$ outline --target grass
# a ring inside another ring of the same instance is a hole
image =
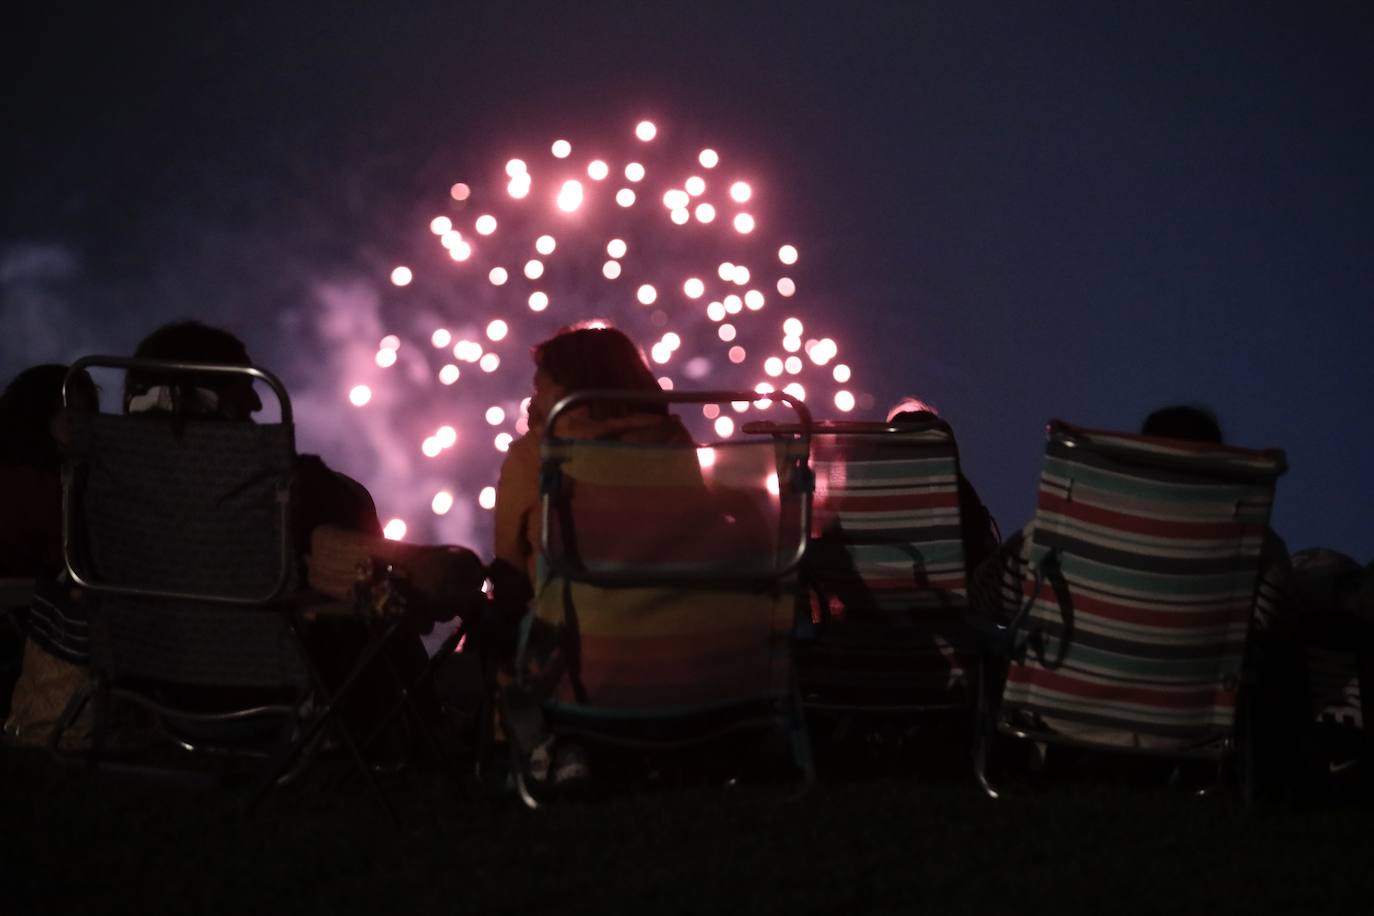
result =
[[[341,761],[324,761],[306,784],[279,795],[250,818],[229,794],[124,780],[78,767],[59,767],[39,752],[4,748],[0,757],[5,912],[418,913],[728,913],[1229,912],[1300,912],[1324,906],[1350,912],[1374,893],[1367,807],[1256,805],[1245,811],[1223,798],[1200,798],[1122,777],[1053,780],[1043,787],[1025,786],[996,803],[983,797],[962,768],[825,781],[799,798],[793,784],[624,791],[527,813],[512,797],[473,799],[441,773],[418,770],[392,777],[386,785],[408,828],[398,832]]]

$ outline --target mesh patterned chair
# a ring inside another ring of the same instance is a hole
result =
[[[994,733],[1035,741],[1224,762],[1236,756],[1243,784],[1247,776],[1246,729],[1237,725],[1238,705],[1244,709],[1245,655],[1260,592],[1262,558],[1276,479],[1286,469],[1284,454],[1088,430],[1054,420],[1049,427],[1035,519],[1018,552],[1006,565],[1009,606],[1020,606],[1000,636],[1008,664],[1000,703],[987,691],[976,759],[983,787],[996,798],[987,778],[987,755]]]
[[[797,766],[810,778],[810,757],[793,682],[789,643],[796,607],[796,570],[803,554],[810,490],[805,432],[780,444],[769,437],[711,445],[653,445],[547,437],[543,445],[543,547],[535,601],[522,646],[517,691],[536,699],[542,714],[542,734],[582,742],[650,749],[675,749],[750,730],[774,730],[789,737]],[[585,391],[563,399],[549,416],[550,430],[567,411],[603,399],[659,404],[746,401],[759,396],[730,392],[642,394]],[[537,805],[526,767],[527,746],[518,749],[516,770],[526,803]],[[804,430],[808,420],[803,405],[794,404]]]
[[[303,648],[300,616],[288,600],[298,582],[290,528],[294,438],[290,399],[278,379],[259,369],[86,357],[73,364],[72,373],[96,366],[199,376],[238,374],[268,385],[281,405],[279,423],[230,422],[189,415],[146,414],[134,415],[82,414],[74,417],[72,454],[64,469],[64,547],[70,580],[98,601],[90,612],[90,663],[96,676],[92,695],[75,698],[64,719],[70,721],[91,698],[99,702],[96,747],[101,750],[104,713],[114,704],[133,703],[150,711],[189,750],[259,752],[269,756],[268,776],[281,776],[274,762],[295,759],[304,741],[327,723],[334,707]],[[361,766],[362,759],[346,727],[335,731]],[[247,732],[264,740],[241,742],[232,736]]]
[[[810,542],[804,567],[812,626],[798,639],[795,653],[803,699],[807,709],[848,712],[908,713],[972,707],[981,642],[968,621],[967,578],[960,507],[958,449],[948,426],[933,416],[926,423],[894,425],[857,421],[822,421],[813,425],[812,462],[816,482]],[[786,434],[789,427],[749,423],[746,430]]]

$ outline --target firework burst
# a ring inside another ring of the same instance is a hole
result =
[[[565,325],[601,320],[622,328],[640,343],[663,388],[723,388],[766,392],[783,389],[822,412],[851,412],[861,398],[835,339],[820,320],[799,318],[804,254],[780,226],[754,172],[715,148],[672,149],[658,125],[646,120],[635,125],[629,136],[600,146],[557,137],[541,150],[522,151],[489,174],[453,184],[428,226],[441,259],[424,255],[393,266],[389,277],[397,328],[377,341],[374,362],[349,379],[340,396],[360,411],[386,411],[393,434],[413,443],[413,471],[399,495],[393,487],[381,501],[387,537],[427,537],[485,543],[502,453],[526,430],[531,346]],[[767,416],[769,400],[705,406],[684,418],[698,439],[729,439],[750,415]]]

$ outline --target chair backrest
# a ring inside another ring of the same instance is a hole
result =
[[[1104,745],[1182,750],[1224,749],[1231,738],[1246,642],[1255,605],[1275,481],[1285,469],[1284,454],[1081,429],[1055,420],[1050,425],[1023,588],[1029,637],[1023,657],[1012,660],[1003,699],[1004,712],[1028,714],[1072,737]]]
[[[789,689],[788,637],[795,613],[796,571],[804,550],[810,487],[804,436],[781,443],[767,437],[704,446],[547,438],[543,445],[544,541],[537,587],[537,618],[556,633],[561,677],[550,688],[552,709],[614,727],[610,720],[683,718],[778,701]],[[755,394],[674,392],[654,401],[694,403],[757,399]],[[593,394],[561,403],[550,418],[551,427],[560,412],[597,396]]]
[[[941,704],[966,684],[980,649],[974,633],[967,625],[967,572],[963,546],[957,446],[949,426],[933,417],[929,422],[904,424],[856,421],[820,421],[812,425],[812,465],[816,480],[810,544],[803,570],[818,638],[797,658],[803,694],[812,705],[883,707]],[[786,426],[750,423],[747,430],[786,432]]]
[[[280,400],[282,422],[270,424],[224,421],[198,416],[79,414],[72,419],[72,453],[64,469],[64,546],[69,573],[77,584],[101,599],[92,619],[94,661],[126,675],[202,684],[274,683],[282,670],[299,679],[290,636],[278,625],[264,627],[246,608],[275,600],[296,580],[290,533],[290,493],[295,454],[289,399],[279,381],[256,369],[89,357],[75,363],[72,372],[93,365],[171,373],[234,372],[267,381]]]

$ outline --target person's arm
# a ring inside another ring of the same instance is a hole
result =
[[[530,537],[530,515],[538,507],[539,445],[538,436],[528,434],[512,444],[502,465],[496,490],[493,558],[528,576],[529,561],[533,553]]]

